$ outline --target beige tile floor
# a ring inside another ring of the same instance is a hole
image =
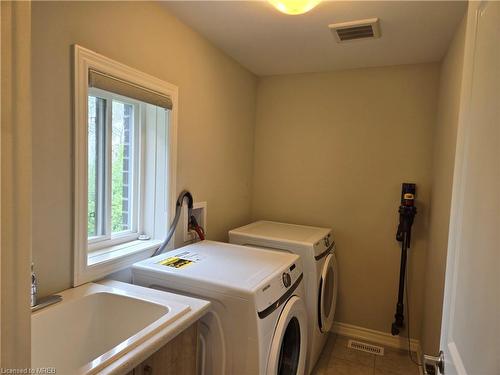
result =
[[[408,352],[385,347],[384,357],[347,348],[348,338],[343,336],[337,336],[331,333],[312,375],[419,375],[419,368],[408,358]],[[416,358],[415,353],[413,353],[413,358]]]

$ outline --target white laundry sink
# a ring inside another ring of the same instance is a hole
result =
[[[56,374],[91,374],[96,373],[140,344],[156,333],[188,312],[190,307],[181,303],[145,296],[135,288],[129,290],[126,283],[120,288],[111,287],[104,285],[90,283],[58,294],[62,295],[63,301],[32,314],[32,368],[55,368]]]

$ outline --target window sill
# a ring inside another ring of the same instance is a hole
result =
[[[162,241],[158,240],[137,240],[112,246],[91,252],[88,256],[88,261],[87,263],[89,267],[96,265],[115,261],[122,258],[139,253],[155,250],[161,245]]]
[[[100,279],[112,273],[126,268],[137,262],[145,259],[149,257],[158,249],[162,242],[161,240],[152,239],[150,240],[136,240],[102,249],[89,253],[86,260],[86,265],[75,274],[75,285],[80,285],[87,282]]]

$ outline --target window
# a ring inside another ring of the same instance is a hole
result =
[[[175,195],[176,110],[177,102],[177,88],[167,83],[76,45],[75,48],[75,252],[74,285],[94,280],[128,266],[151,255],[164,239],[169,221],[174,209]]]
[[[87,231],[89,250],[102,248],[113,244],[127,242],[138,237],[142,229],[139,225],[139,211],[141,207],[141,198],[139,192],[141,149],[140,129],[147,124],[141,124],[140,117],[141,108],[146,111],[147,106],[155,106],[91,87],[88,94],[88,188]]]

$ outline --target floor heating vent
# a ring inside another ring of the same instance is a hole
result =
[[[348,343],[347,347],[353,349],[377,355],[383,356],[384,354],[384,348],[382,347],[366,343],[354,340],[349,340]]]

